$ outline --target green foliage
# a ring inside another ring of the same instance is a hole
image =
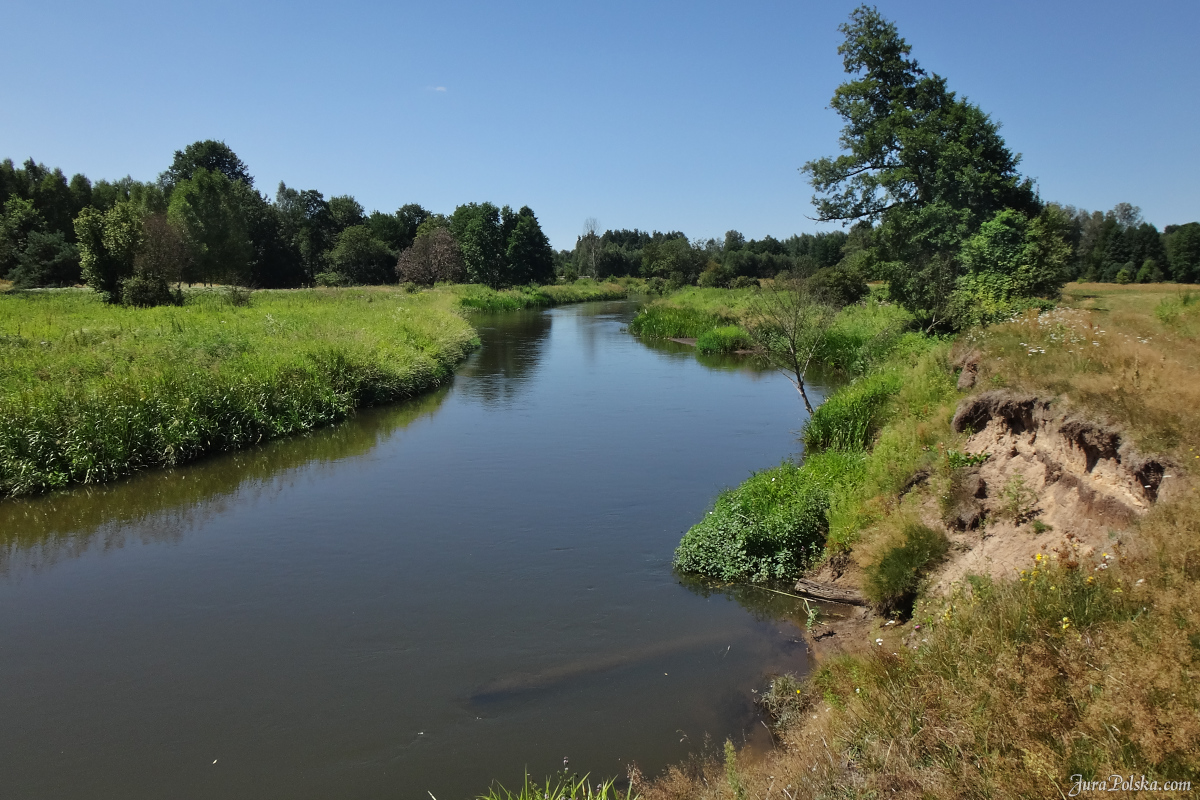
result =
[[[82,276],[86,283],[111,302],[119,302],[121,282],[133,273],[135,257],[143,242],[143,213],[133,200],[120,200],[104,213],[92,208],[85,208],[76,219],[74,225],[78,241]]]
[[[332,271],[339,273],[352,283],[365,285],[391,283],[395,280],[395,257],[383,242],[376,238],[371,228],[363,223],[347,227],[337,236],[336,243],[327,256]]]
[[[485,794],[477,796],[477,800],[638,800],[631,790],[623,795],[615,786],[615,778],[593,785],[589,783],[589,776],[560,775],[555,779],[547,779],[542,785],[532,784],[526,773],[522,787],[515,791],[510,790],[498,784],[492,786]]]
[[[818,361],[852,375],[860,375],[886,360],[894,351],[920,346],[924,339],[918,333],[907,333],[913,322],[913,316],[901,306],[868,298],[865,302],[845,307],[837,314],[824,339],[818,352]]]
[[[853,484],[858,478],[862,462],[860,454],[831,451],[812,455],[800,466],[785,462],[781,466],[757,473],[738,487],[724,491],[718,497],[712,510],[686,533],[675,552],[674,566],[684,572],[704,574],[724,581],[760,583],[793,579],[821,553],[828,527],[827,513],[834,488]]]
[[[871,373],[836,392],[816,409],[805,426],[803,435],[806,451],[810,453],[833,449],[844,450],[865,450],[885,420],[888,400],[900,392],[902,381],[899,373],[892,370]]]
[[[1015,474],[1008,479],[1002,488],[999,496],[1000,504],[1000,515],[1015,522],[1021,522],[1034,511],[1038,497],[1028,486],[1023,475]]]
[[[182,295],[173,293],[162,275],[150,272],[137,272],[121,282],[121,304],[144,308],[154,306],[173,304],[182,304]]]
[[[809,284],[815,292],[833,306],[839,308],[855,304],[867,296],[869,289],[863,276],[852,263],[818,270],[809,278]]]
[[[958,250],[987,221],[1006,208],[1033,217],[1041,209],[1031,183],[1017,173],[1018,158],[1007,149],[996,125],[981,109],[947,90],[945,78],[925,72],[909,55],[912,51],[893,25],[871,7],[861,6],[841,28],[846,39],[839,48],[847,72],[855,77],[838,88],[830,104],[845,122],[841,139],[847,152],[837,157],[814,160],[804,166],[817,193],[814,199],[821,220],[880,220],[873,244],[879,249],[893,296],[929,326],[946,324],[949,304],[959,276]]]
[[[222,141],[210,140],[193,142],[182,151],[175,151],[172,164],[163,175],[165,182],[173,186],[193,178],[199,170],[222,174],[228,181],[242,183],[248,187],[253,188],[253,179],[246,164]]]
[[[142,469],[183,463],[206,453],[237,448],[342,420],[356,407],[408,397],[442,383],[477,340],[448,293],[344,292],[258,292],[252,305],[238,305],[225,295],[193,294],[185,305],[138,309],[105,304],[92,293],[66,292],[0,295],[0,335],[45,342],[38,347],[0,348],[0,496],[34,493],[75,483],[95,483],[122,477]]]
[[[57,287],[71,286],[79,282],[81,274],[78,250],[60,231],[44,232],[35,230],[29,233],[17,258],[17,265],[8,275],[16,288]]]
[[[1009,317],[1026,306],[1030,298],[1055,297],[1065,280],[1071,249],[1064,236],[1068,221],[1064,213],[1055,206],[1047,206],[1040,215],[1031,219],[1015,209],[1004,209],[983,224],[977,233],[964,242],[959,258],[965,271],[957,279],[949,304],[949,315],[960,328],[997,321]]]
[[[656,302],[642,309],[631,322],[629,327],[630,333],[650,339],[679,338],[698,338],[708,332],[726,324],[727,320],[720,316],[695,309]]]
[[[750,350],[754,345],[753,341],[748,332],[739,326],[730,325],[716,328],[709,330],[697,337],[696,348],[698,353],[707,355],[712,354],[730,353],[740,350]]]
[[[1200,283],[1200,222],[1191,222],[1172,229],[1170,227],[1164,236],[1166,252],[1172,277],[1176,282]]]
[[[246,222],[245,208],[252,194],[245,183],[232,181],[222,172],[197,167],[190,177],[179,181],[173,190],[167,212],[169,220],[183,233],[188,245],[195,278],[208,282],[243,284],[247,282],[254,252]]]
[[[868,566],[865,571],[864,594],[884,612],[898,611],[905,615],[911,614],[912,604],[921,580],[931,567],[944,557],[949,547],[949,542],[944,533],[932,529],[918,522],[910,520],[905,522],[900,532],[898,542],[884,551],[878,561]]]
[[[746,800],[746,790],[738,771],[735,749],[730,739],[726,739],[724,746],[724,768],[727,783],[733,795],[734,800]]]

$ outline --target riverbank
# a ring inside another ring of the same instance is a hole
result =
[[[232,450],[338,422],[360,407],[409,398],[443,384],[478,340],[466,316],[473,311],[525,308],[626,296],[625,286],[582,281],[577,284],[497,291],[480,286],[453,286],[415,293],[387,287],[244,292],[190,291],[184,305],[141,309],[106,304],[93,292],[81,290],[0,293],[0,498],[33,494],[74,484],[94,484],[121,478],[141,470],[185,463],[209,453]]]
[[[761,760],[739,764],[735,753],[678,767],[636,787],[644,798],[764,797],[772,791],[794,797],[865,796],[929,797],[1067,795],[1076,780],[1104,780],[1115,773],[1151,781],[1200,783],[1200,572],[1195,542],[1200,540],[1200,500],[1194,487],[1200,420],[1200,302],[1181,287],[1077,284],[1066,287],[1061,308],[919,347],[876,364],[820,407],[805,432],[809,463],[837,456],[860,459],[860,467],[840,480],[828,500],[826,545],[811,567],[808,586],[834,587],[863,596],[870,609],[809,632],[820,666],[805,682],[781,676],[763,699],[776,724],[777,748]]]

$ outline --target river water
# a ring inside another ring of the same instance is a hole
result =
[[[647,346],[624,331],[636,306],[618,301],[478,318],[482,344],[450,386],[411,402],[364,412],[348,423],[307,436],[101,487],[0,504],[0,795],[6,798],[428,798],[472,798],[494,779],[518,785],[526,768],[537,779],[561,768],[619,776],[633,760],[649,775],[726,738],[763,741],[765,730],[751,701],[769,673],[809,668],[790,600],[751,589],[710,590],[672,574],[670,556],[682,533],[700,518],[719,490],[797,453],[802,406],[786,378],[735,359],[700,360],[683,345]]]

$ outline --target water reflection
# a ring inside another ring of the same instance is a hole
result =
[[[475,315],[470,319],[476,327],[482,344],[458,370],[458,374],[471,380],[461,382],[459,391],[466,396],[476,398],[487,405],[498,406],[513,402],[533,377],[542,359],[552,326],[551,315],[538,311],[522,311]]]
[[[0,576],[22,570],[44,568],[92,550],[111,551],[127,544],[175,541],[192,528],[227,511],[231,506],[278,494],[293,485],[294,473],[302,468],[307,472],[329,469],[338,461],[367,453],[419,418],[435,415],[451,390],[448,386],[403,403],[359,412],[351,423],[326,428],[301,437],[274,442],[256,448],[214,456],[176,470],[158,470],[109,484],[73,488],[41,497],[10,499],[0,503]]]

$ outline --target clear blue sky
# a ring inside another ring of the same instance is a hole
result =
[[[719,236],[732,227],[754,238],[814,230],[809,189],[796,169],[808,159],[836,153],[839,121],[825,106],[843,75],[836,47],[852,2],[444,2],[400,3],[3,1],[4,45],[0,50],[0,157],[36,160],[93,178],[153,178],[169,164],[173,151],[201,138],[224,139],[248,164],[260,188],[273,192],[277,183],[355,196],[367,207],[390,211],[409,201],[443,213],[468,200],[532,206],[556,248],[572,247],[586,217],[596,217],[602,228],[680,229],[692,237]],[[880,10],[896,22],[920,62],[1003,123],[1003,134],[1046,199],[1094,209],[1131,201],[1157,226],[1200,219],[1200,2],[881,2]]]

